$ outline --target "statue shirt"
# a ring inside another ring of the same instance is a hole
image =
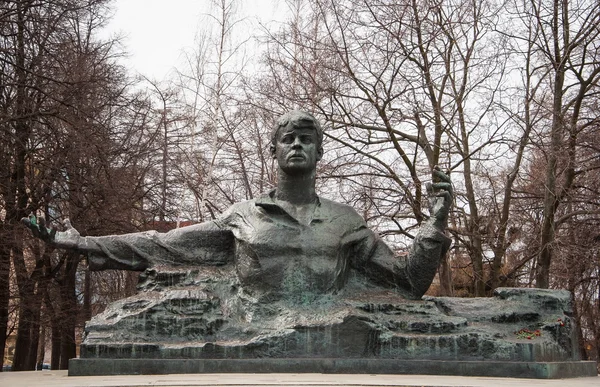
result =
[[[80,243],[80,250],[88,252],[88,263],[91,270],[116,269],[143,270],[156,265],[233,265],[242,284],[264,290],[276,297],[292,296],[298,292],[309,294],[333,293],[342,290],[350,277],[359,276],[376,285],[395,289],[406,297],[419,298],[429,287],[437,269],[440,259],[449,247],[450,239],[426,222],[422,225],[407,256],[396,257],[389,247],[368,227],[360,215],[349,206],[319,197],[310,224],[303,225],[276,203],[272,192],[258,198],[234,204],[216,220],[160,233],[153,231],[114,236],[84,237]]]

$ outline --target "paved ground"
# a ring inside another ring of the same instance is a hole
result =
[[[600,386],[600,377],[592,377],[554,380],[498,378],[441,376],[403,375],[356,375],[308,374],[209,374],[151,375],[111,376],[77,377],[68,377],[66,371],[32,371],[30,372],[6,372],[0,373],[0,386],[5,387],[112,387],[163,386],[225,386],[229,387],[242,386],[266,386],[305,387],[316,386],[320,387],[333,386],[337,387],[350,386],[377,386],[480,387],[505,386],[518,387],[577,387]]]

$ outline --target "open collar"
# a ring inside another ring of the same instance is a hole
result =
[[[286,215],[298,223],[298,220],[291,215],[275,201],[275,194],[276,190],[274,189],[267,193],[263,194],[259,197],[255,199],[255,206],[263,208],[269,212],[284,215]],[[318,195],[316,198],[316,204],[312,219],[312,222],[320,222],[324,219],[324,215],[322,207],[322,203]]]

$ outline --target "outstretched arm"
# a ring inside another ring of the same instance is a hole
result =
[[[221,265],[232,261],[234,256],[234,239],[231,231],[218,228],[212,221],[172,230],[166,233],[151,231],[120,235],[81,238],[77,249],[88,252],[88,264],[91,270],[119,269],[126,270],[142,271],[152,266],[163,265],[169,266],[196,265]]]
[[[33,234],[48,243],[60,248],[72,249],[88,256],[88,264],[91,270],[103,270],[110,269],[142,271],[152,266],[161,265],[177,266],[182,265],[196,265],[203,264],[214,265],[225,264],[233,259],[234,240],[231,232],[218,227],[212,222],[205,223],[179,228],[166,233],[160,233],[152,231],[127,234],[95,237],[81,237],[77,231],[71,226],[69,220],[65,221],[66,231],[59,232],[47,227],[43,219],[37,220],[33,215],[21,221],[32,230]]]

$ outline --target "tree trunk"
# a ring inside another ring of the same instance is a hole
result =
[[[0,351],[3,355],[3,365],[4,363],[4,356],[6,345],[8,323],[10,291],[9,285],[10,265],[10,249],[7,247],[8,243],[6,243],[7,235],[4,224],[0,224]]]
[[[55,316],[52,318],[51,329],[51,369],[56,370],[60,369],[61,355],[61,323],[57,317],[59,316]]]
[[[34,249],[33,256],[37,257],[36,262],[36,266],[28,277],[23,254],[23,249],[19,246],[15,246],[13,259],[15,268],[19,271],[18,280],[19,295],[21,300],[20,305],[19,321],[16,346],[15,351],[14,370],[35,370],[39,339],[40,324],[43,289],[42,283],[43,271],[43,258],[39,257],[40,253],[39,249]]]
[[[44,360],[45,360],[46,340],[46,326],[42,324],[41,331],[41,332],[39,336],[39,340],[37,357],[36,362],[36,370],[43,370]]]
[[[62,321],[59,314],[57,311],[57,306],[51,302],[52,298],[46,287],[45,291],[44,302],[45,308],[49,316],[50,325],[51,333],[50,331],[51,339],[51,352],[50,367],[53,371],[59,369],[60,365],[61,341],[61,331],[60,329]]]
[[[481,251],[481,239],[477,236],[472,237],[474,240],[472,244],[470,244],[470,257],[472,261],[473,265],[473,275],[474,295],[477,297],[481,297],[485,296],[485,277],[483,267],[483,259]]]
[[[13,371],[34,370],[31,366],[30,355],[33,325],[35,317],[35,307],[34,303],[35,291],[35,284],[28,274],[24,259],[22,247],[15,243],[12,250],[13,266],[15,267],[19,297],[20,298],[19,307],[19,315],[17,333],[13,363]]]
[[[68,369],[68,365],[69,359],[76,357],[76,337],[75,333],[77,317],[78,313],[77,308],[76,291],[76,274],[79,261],[79,255],[70,251],[67,258],[64,275],[61,288],[61,315],[64,319],[61,325],[61,344],[60,369]]]
[[[38,352],[39,347],[40,333],[41,304],[38,301],[39,295],[34,295],[32,302],[32,314],[30,338],[30,344],[28,352],[27,363],[27,369],[34,370],[36,369]]]
[[[15,157],[12,172],[10,177],[11,195],[17,200],[6,202],[6,222],[14,233],[10,239],[13,264],[16,274],[17,285],[19,289],[20,303],[19,324],[13,366],[13,370],[27,370],[31,341],[31,325],[34,314],[32,302],[35,288],[29,277],[23,254],[22,240],[23,236],[18,224],[20,219],[25,216],[28,200],[25,181],[26,170],[27,146],[30,137],[31,129],[27,120],[28,107],[27,74],[25,63],[26,58],[25,49],[25,14],[27,10],[27,5],[17,1],[16,65],[15,70],[16,77],[15,112],[14,130],[16,138],[13,149]]]
[[[439,268],[440,290],[440,296],[453,296],[452,277],[451,267],[448,262],[449,255],[447,254],[441,259],[441,263]]]
[[[18,330],[13,365],[13,370],[17,371],[30,370],[35,370],[40,333],[41,302],[39,294],[36,294],[35,290],[36,280],[29,280],[27,285],[19,292],[21,299],[19,314]]]
[[[32,322],[34,314],[31,305],[30,306],[33,291],[29,289],[31,286],[25,286],[19,291],[20,299],[21,297],[19,308],[19,317],[13,364],[12,371],[17,371],[34,370],[29,367],[29,360],[31,345]]]
[[[564,151],[562,136],[564,129],[564,124],[562,112],[563,102],[563,89],[565,78],[563,60],[560,49],[559,7],[562,7],[557,0],[554,4],[553,31],[553,59],[554,71],[553,102],[552,121],[549,146],[544,188],[543,217],[540,241],[541,250],[538,257],[538,264],[536,272],[536,288],[548,288],[550,284],[550,267],[554,252],[555,226],[555,215],[559,205],[557,179],[558,155]]]

